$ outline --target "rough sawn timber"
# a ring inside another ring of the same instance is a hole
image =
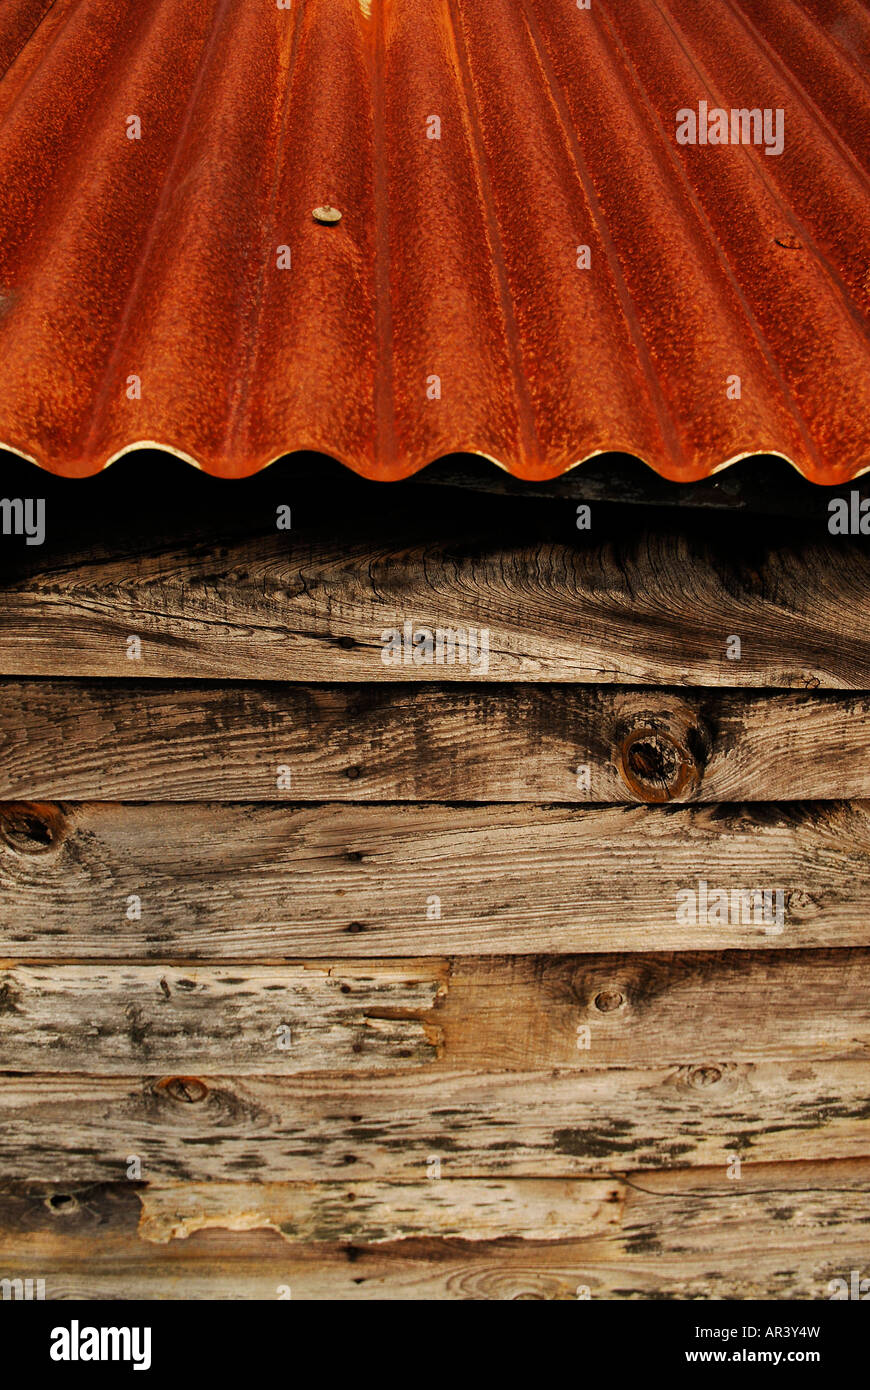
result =
[[[870,809],[865,802],[734,806],[549,808],[528,806],[152,804],[148,805],[0,803],[0,893],[3,903],[2,950],[23,959],[261,959],[300,956],[350,957],[595,951],[807,947],[864,945],[870,901]],[[782,890],[782,921],[681,922],[677,918],[678,893],[699,890],[699,880],[721,890]]]
[[[342,1069],[361,1076],[374,1069],[410,1067],[504,1070],[645,1066],[652,1055],[661,1064],[689,1064],[700,1055],[728,1056],[732,1061],[866,1060],[870,1054],[870,950],[690,952],[612,955],[430,959],[419,961],[302,962],[273,965],[8,964],[0,967],[0,1055],[6,1068],[20,1072],[123,1074],[133,1066],[200,1073],[284,1074]],[[578,1047],[579,1026],[588,1027],[588,1046]]]
[[[0,681],[0,797],[7,799],[261,801],[273,798],[278,764],[290,766],[295,800],[619,803],[635,801],[795,800],[870,797],[870,696],[819,691],[772,693],[743,690],[674,690],[527,684],[500,686],[305,685],[301,684],[48,680]],[[577,776],[587,766],[588,782]]]
[[[424,1180],[433,1155],[441,1159],[442,1176],[482,1179],[501,1176],[560,1177],[666,1167],[725,1166],[734,1155],[758,1162],[870,1157],[870,1115],[866,1062],[736,1064],[702,1054],[695,1066],[518,1073],[452,1072],[374,1073],[362,1086],[354,1076],[160,1078],[0,1075],[0,1169],[8,1181],[85,1182],[119,1180],[132,1154],[140,1157],[145,1181],[265,1180],[269,1182],[346,1180],[350,1166],[360,1179]]]
[[[870,689],[870,553],[844,536],[831,545],[821,518],[818,537],[769,546],[747,557],[731,536],[697,539],[665,529],[593,539],[565,530],[565,540],[485,542],[467,535],[445,543],[442,532],[404,521],[400,545],[391,525],[367,527],[365,540],[321,519],[309,535],[276,533],[264,510],[262,534],[193,545],[168,538],[56,546],[3,572],[0,582],[0,675],[254,679],[321,681],[554,681],[602,684]],[[383,634],[409,623],[415,628],[487,630],[488,668],[466,664],[383,664]],[[127,656],[129,635],[141,639],[141,658],[134,664]],[[742,643],[740,660],[728,659],[728,639],[736,634]]]
[[[437,1057],[441,1033],[431,1012],[439,994],[446,991],[447,963],[437,961],[330,965],[198,967],[84,965],[0,966],[0,1053],[5,1067],[17,1070],[108,1073],[128,1073],[132,1065],[191,1071],[224,1070],[278,1074],[323,1070],[361,1071],[427,1064]],[[431,1022],[415,1016],[427,1012]]]
[[[5,1272],[46,1279],[46,1298],[275,1298],[289,1287],[297,1299],[507,1299],[648,1298],[829,1299],[829,1281],[865,1261],[870,1165],[864,1160],[823,1163],[744,1164],[738,1181],[728,1179],[723,1168],[661,1171],[604,1179],[497,1179],[471,1184],[458,1180],[384,1186],[347,1180],[296,1187],[248,1184],[175,1185],[169,1189],[125,1182],[104,1185],[40,1187],[0,1194],[0,1254]],[[460,1240],[447,1234],[460,1223],[466,1235]],[[573,1239],[558,1238],[571,1227]]]

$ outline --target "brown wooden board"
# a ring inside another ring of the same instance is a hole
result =
[[[291,532],[276,531],[276,509],[270,499],[249,517],[210,530],[208,517],[151,523],[137,516],[115,529],[105,520],[92,541],[60,534],[41,552],[4,550],[0,572],[0,675],[102,676],[330,681],[560,681],[599,684],[870,689],[870,552],[856,537],[829,536],[824,515],[813,527],[750,535],[745,527],[684,532],[666,525],[643,531],[608,517],[588,532],[578,531],[571,504],[558,522],[539,523],[534,503],[488,497],[483,537],[464,507],[443,513],[392,514],[356,516],[322,498],[308,505]],[[487,669],[468,661],[384,664],[385,634],[403,632],[420,630],[487,634]],[[140,639],[141,653],[131,660],[129,637]],[[740,659],[729,641],[740,638]]]
[[[57,964],[0,966],[0,1056],[4,1068],[21,1072],[122,1074],[135,1067],[243,1074],[280,1074],[343,1070],[359,1075],[386,1068],[521,1070],[552,1067],[592,1068],[694,1063],[699,1056],[726,1057],[732,1061],[865,1059],[870,1055],[870,950],[703,952],[547,957],[458,958],[411,961],[312,962],[267,966]]]
[[[286,684],[52,680],[0,681],[0,796],[7,799],[268,801],[274,798],[278,766],[287,767],[295,800],[527,802],[596,803],[746,800],[799,800],[870,796],[870,696],[855,694],[604,688],[535,685],[424,687],[393,685],[310,686]]]
[[[156,804],[0,804],[0,894],[4,903],[0,949],[6,956],[108,960],[260,959],[300,956],[345,957],[593,951],[865,946],[870,902],[870,810],[864,802],[784,805],[554,808],[521,806]],[[768,909],[750,894],[769,892]]]
[[[726,1167],[735,1157],[760,1162],[870,1157],[870,1109],[865,1062],[734,1063],[706,1056],[693,1066],[494,1074],[474,1071],[375,1074],[362,1085],[355,1076],[233,1077],[85,1077],[0,1075],[0,1169],[8,1180],[63,1182],[118,1181],[128,1175],[131,1159],[141,1160],[135,1175],[146,1181],[319,1181],[348,1178],[425,1181],[438,1160],[442,1177],[553,1177],[696,1166]]]
[[[447,964],[438,961],[268,967],[191,968],[87,965],[0,966],[0,1055],[4,1067],[20,1070],[107,1073],[123,1073],[138,1065],[185,1070],[229,1069],[238,1072],[358,1071],[429,1064],[437,1057],[441,1033],[434,1020],[422,1021],[416,1013],[431,1013],[439,993],[446,991]]]
[[[96,1295],[286,1298],[288,1283],[292,1297],[398,1298],[631,1297],[715,1298],[831,1298],[830,1282],[865,1266],[870,1174],[866,1160],[830,1163],[744,1164],[735,1179],[716,1169],[655,1171],[627,1179],[500,1179],[381,1185],[364,1181],[304,1185],[218,1184],[156,1188],[131,1183],[30,1188],[0,1194],[0,1273],[45,1278],[47,1298]]]
[[[438,1066],[520,1070],[530,1067],[635,1067],[651,1063],[695,1063],[703,1057],[760,1062],[779,1059],[783,1066],[806,1059],[852,1058],[866,1063],[870,1054],[870,951],[856,949],[827,951],[691,952],[561,957],[458,958],[452,962],[447,993],[439,999],[433,1015],[444,1035]]]

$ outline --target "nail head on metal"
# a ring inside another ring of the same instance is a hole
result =
[[[337,223],[341,220],[342,214],[339,210],[329,205],[325,205],[314,208],[312,215],[315,221],[319,223],[328,225]]]

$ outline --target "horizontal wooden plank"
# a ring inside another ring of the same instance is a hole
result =
[[[118,1180],[127,1174],[131,1157],[140,1158],[142,1180],[307,1181],[354,1178],[425,1180],[437,1159],[444,1177],[560,1177],[654,1168],[727,1165],[732,1155],[760,1162],[783,1162],[797,1155],[814,1161],[870,1156],[867,1062],[733,1064],[702,1054],[695,1066],[499,1074],[427,1071],[371,1075],[362,1086],[353,1076],[158,1078],[32,1076],[0,1075],[0,1170],[8,1180],[81,1182]]]
[[[23,959],[260,959],[465,954],[843,946],[867,944],[870,911],[870,809],[865,802],[738,806],[545,808],[520,806],[356,806],[148,805],[9,803],[0,804],[0,893],[4,902],[0,951]],[[770,891],[768,920],[753,919],[739,893]],[[713,904],[713,890],[735,897]]]
[[[392,1183],[345,1180],[310,1183],[255,1182],[70,1184],[32,1184],[0,1190],[0,1250],[42,1248],[49,1259],[79,1240],[91,1240],[96,1253],[125,1238],[136,1237],[139,1256],[147,1258],[155,1245],[195,1248],[191,1237],[204,1230],[232,1232],[273,1231],[291,1246],[312,1244],[368,1246],[431,1238],[481,1243],[507,1239],[531,1246],[551,1242],[582,1242],[599,1253],[605,1239],[611,1258],[626,1258],[645,1246],[678,1249],[687,1255],[740,1250],[737,1240],[753,1229],[758,1246],[769,1243],[781,1250],[803,1248],[814,1242],[854,1242],[862,1237],[870,1216],[870,1162],[835,1160],[821,1165],[800,1160],[776,1165],[749,1162],[712,1169],[652,1170],[626,1177],[441,1179]]]
[[[572,683],[870,689],[870,554],[858,539],[828,536],[823,518],[805,535],[790,525],[788,542],[740,531],[632,530],[621,523],[578,532],[570,503],[558,524],[543,523],[533,503],[504,512],[487,497],[488,530],[483,537],[458,509],[389,513],[373,519],[341,515],[323,498],[290,533],[276,530],[274,506],[262,506],[258,531],[209,532],[201,523],[182,537],[153,529],[116,537],[103,523],[101,539],[86,545],[73,533],[48,542],[43,553],[0,565],[0,675],[53,675],[338,681],[563,681]],[[480,634],[480,660],[472,647],[452,665],[412,658],[385,665],[385,633],[402,634],[408,629]],[[138,656],[127,640],[140,639]]]
[[[439,994],[446,991],[447,966],[436,961],[337,965],[303,964],[283,967],[175,968],[168,966],[0,966],[0,1055],[4,1068],[25,1071],[124,1073],[136,1066],[181,1070],[228,1069],[238,1073],[265,1071],[276,1074],[323,1070],[362,1070],[430,1064],[437,1056],[441,1033],[434,1021],[421,1021],[414,1013],[431,1010]]]
[[[86,682],[78,680],[0,681],[0,796],[7,799],[268,801],[275,797],[280,767],[296,800],[495,801],[587,803],[858,798],[870,796],[870,695],[651,690],[532,685],[419,687],[390,685],[317,686],[265,683]]]
[[[870,1164],[859,1162],[744,1164],[737,1179],[706,1169],[647,1172],[630,1180],[452,1180],[402,1185],[340,1182],[299,1186],[244,1184],[177,1185],[164,1190],[129,1183],[37,1189],[0,1194],[0,1275],[45,1278],[45,1297],[240,1298],[293,1299],[474,1298],[831,1298],[830,1280],[866,1272]],[[420,1235],[452,1230],[460,1222],[462,1239]],[[506,1240],[490,1238],[495,1230],[515,1232]]]
[[[501,1070],[643,1066],[654,1056],[658,1063],[685,1064],[704,1053],[739,1061],[858,1059],[870,1057],[870,950],[702,952],[576,956],[430,959],[425,961],[300,963],[277,966],[63,965],[0,965],[0,1055],[4,1069],[20,1072],[122,1074],[135,1067],[193,1072],[282,1074],[420,1066]]]
[[[141,1239],[159,1244],[187,1239],[199,1230],[274,1230],[293,1246],[301,1242],[369,1245],[431,1237],[478,1242],[507,1239],[529,1243],[584,1241],[600,1261],[603,1246],[615,1262],[643,1252],[680,1252],[687,1258],[733,1253],[751,1231],[757,1243],[771,1243],[782,1253],[815,1244],[821,1253],[834,1255],[834,1244],[861,1245],[870,1216],[870,1164],[863,1160],[816,1165],[801,1163],[732,1165],[731,1174],[712,1169],[643,1172],[630,1178],[431,1180],[420,1184],[359,1182],[303,1184],[214,1183],[143,1187],[138,1194],[143,1207],[137,1231]]]
[[[102,1260],[81,1245],[52,1263],[19,1255],[6,1266],[23,1278],[44,1279],[45,1297],[50,1300],[198,1300],[391,1301],[528,1301],[707,1299],[817,1300],[831,1298],[831,1280],[844,1277],[848,1288],[852,1269],[867,1273],[866,1239],[833,1247],[819,1239],[804,1249],[782,1251],[767,1246],[751,1252],[749,1231],[744,1234],[745,1249],[722,1256],[714,1250],[691,1259],[672,1251],[613,1261],[597,1260],[585,1245],[557,1243],[537,1247],[421,1241],[399,1245],[332,1250],[321,1247],[279,1246],[280,1237],[261,1234],[224,1236],[207,1231],[193,1238],[195,1248],[182,1259],[174,1248],[153,1247],[149,1258],[131,1259],[125,1248]]]

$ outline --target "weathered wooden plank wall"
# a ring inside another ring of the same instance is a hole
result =
[[[0,1277],[47,1277],[49,1297],[456,1297],[828,1297],[828,1281],[867,1264],[870,845],[870,569],[862,540],[827,536],[825,497],[811,491],[760,521],[740,515],[683,521],[692,502],[678,489],[681,512],[594,504],[592,532],[576,530],[576,479],[544,496],[477,494],[446,476],[383,491],[335,473],[327,490],[275,470],[231,491],[182,472],[171,512],[158,492],[133,506],[113,477],[54,489],[45,549],[0,550]],[[384,665],[382,631],[403,625],[489,628],[489,667]],[[676,896],[701,883],[727,890],[782,889],[782,922],[679,920]],[[293,532],[275,531],[276,505],[293,503]]]

